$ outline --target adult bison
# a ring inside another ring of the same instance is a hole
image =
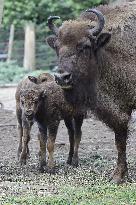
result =
[[[115,141],[118,153],[117,166],[113,175],[113,180],[118,183],[122,182],[127,172],[126,151],[126,144],[128,133],[128,126],[131,116],[132,110],[136,108],[136,1],[128,4],[113,8],[105,7],[101,7],[101,10],[93,9],[89,9],[84,12],[79,19],[75,20],[65,21],[59,28],[53,24],[53,20],[60,17],[48,17],[48,25],[55,35],[56,36],[49,36],[47,39],[48,44],[54,49],[55,49],[58,56],[59,64],[59,70],[56,76],[56,81],[65,91],[66,98],[77,106],[85,106],[91,109],[98,117],[101,120],[109,126],[115,133]],[[98,22],[95,21],[91,22],[93,12],[98,17]],[[104,13],[105,19],[103,15],[101,11]]]

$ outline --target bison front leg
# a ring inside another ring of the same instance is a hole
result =
[[[47,136],[47,127],[44,127],[44,130],[39,129],[38,137],[40,146],[39,159],[39,170],[40,172],[44,172],[44,166],[46,166],[46,150]]]
[[[21,124],[18,124],[17,127],[18,127],[19,139],[19,144],[17,154],[18,160],[19,160],[21,152],[22,152],[22,142],[23,132],[23,128]]]
[[[54,173],[55,164],[54,159],[54,155],[53,157],[54,153],[54,148],[56,137],[59,124],[59,122],[54,123],[56,124],[50,124],[48,128],[49,130],[49,135],[47,141],[47,147],[49,155],[48,156],[48,170],[50,173]]]
[[[20,107],[20,105],[19,107],[17,103],[16,108],[17,125],[19,138],[19,143],[17,153],[18,160],[19,160],[21,152],[22,152],[22,142],[23,134],[22,119],[22,111]]]
[[[75,140],[74,153],[72,161],[72,165],[75,167],[77,167],[79,162],[78,151],[81,139],[82,133],[81,128],[83,121],[83,116],[81,115],[82,116],[78,116],[74,117],[75,127]]]
[[[26,160],[29,155],[29,151],[28,144],[30,140],[30,133],[32,124],[30,125],[27,121],[23,120],[23,130],[22,145],[22,151],[20,157],[20,163],[22,164],[26,164]]]
[[[68,130],[69,138],[70,146],[69,155],[67,161],[67,163],[71,165],[74,152],[74,128],[73,124],[72,119],[64,119],[65,124]]]
[[[122,183],[124,180],[124,178],[127,173],[128,169],[127,169],[126,152],[127,136],[128,132],[129,131],[125,130],[121,132],[116,132],[115,135],[115,142],[118,153],[117,164],[117,166],[114,172],[113,177],[113,181],[118,184]]]

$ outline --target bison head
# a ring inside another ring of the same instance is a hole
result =
[[[24,115],[27,120],[27,121],[32,122],[34,121],[35,115],[44,97],[44,94],[45,92],[41,90],[41,89],[37,87],[33,87],[33,88],[23,90],[23,89],[21,90],[20,95],[20,105]]]
[[[101,33],[104,26],[104,18],[101,12],[95,9],[89,9],[85,11],[95,13],[98,18],[98,23],[94,26],[91,21],[87,19],[83,19],[66,21],[58,28],[53,24],[53,20],[61,18],[57,16],[49,17],[48,20],[48,25],[50,29],[56,35],[47,37],[47,42],[51,48],[55,50],[59,58],[58,73],[55,74],[55,79],[58,84],[64,89],[70,89],[77,85],[77,82],[81,81],[85,83],[86,80],[91,78],[92,80],[95,77],[98,63],[97,58],[99,52],[106,44],[110,39],[111,35],[108,33]]]
[[[38,77],[30,76],[28,76],[28,79],[35,84],[48,83],[46,82],[54,81],[54,79],[53,75],[52,75],[49,73],[41,73]]]

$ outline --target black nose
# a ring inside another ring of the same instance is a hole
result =
[[[31,110],[28,110],[28,112],[27,110],[25,114],[27,118],[33,118],[33,111]]]
[[[60,85],[67,84],[69,84],[71,82],[72,78],[72,74],[67,72],[62,73],[64,74],[57,74],[59,73],[54,74],[56,83]]]

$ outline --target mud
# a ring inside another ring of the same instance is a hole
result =
[[[11,111],[6,109],[0,109],[0,196],[4,197],[12,195],[22,195],[30,193],[33,194],[36,192],[41,193],[51,194],[58,193],[58,189],[56,184],[54,187],[54,180],[58,185],[66,175],[66,182],[64,183],[69,183],[69,177],[73,176],[76,182],[72,181],[74,184],[81,183],[81,180],[76,181],[81,177],[82,183],[86,183],[86,177],[89,178],[88,184],[93,182],[91,178],[95,174],[96,179],[103,178],[109,180],[111,174],[116,164],[116,160],[117,154],[116,149],[114,143],[114,133],[102,123],[93,117],[89,119],[85,119],[82,128],[83,135],[79,151],[79,166],[77,169],[70,166],[66,165],[66,161],[68,156],[69,144],[67,131],[65,126],[63,122],[60,124],[55,147],[55,151],[56,171],[55,178],[46,173],[40,174],[38,170],[38,157],[39,145],[37,137],[37,126],[35,123],[32,129],[31,135],[31,139],[29,144],[30,150],[30,157],[28,160],[26,165],[20,166],[17,158],[18,136],[16,124],[15,108],[14,99],[11,99],[11,101],[9,100]],[[136,139],[135,135],[136,133],[135,128],[136,124],[135,122],[128,140],[127,150],[127,154],[129,171],[129,177],[127,181],[136,182]],[[86,176],[82,179],[81,175],[79,173],[84,173],[84,171]],[[43,187],[43,181],[44,183],[44,190]]]

